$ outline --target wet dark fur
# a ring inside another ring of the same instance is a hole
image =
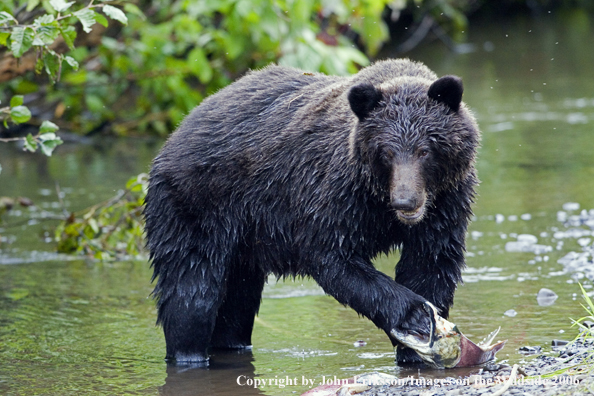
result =
[[[387,333],[397,327],[423,332],[425,312],[420,306],[427,298],[447,317],[464,264],[465,236],[476,184],[474,162],[480,134],[472,116],[460,100],[462,83],[437,77],[423,65],[405,60],[379,62],[348,78],[306,73],[295,69],[273,66],[251,73],[207,99],[189,115],[165,145],[152,167],[145,211],[147,238],[157,283],[154,291],[158,304],[158,322],[164,327],[168,360],[199,361],[207,359],[207,347],[241,348],[250,345],[254,317],[258,310],[267,274],[312,276],[327,293],[369,319]],[[394,202],[398,196],[414,200],[413,194],[425,197],[423,217],[412,222],[399,217]],[[402,256],[396,268],[396,281],[376,270],[370,261],[380,253],[386,253],[399,246]]]

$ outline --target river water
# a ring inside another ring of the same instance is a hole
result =
[[[0,145],[0,196],[27,196],[36,203],[35,209],[17,209],[4,216],[0,228],[0,393],[14,395],[77,395],[81,394],[196,395],[298,394],[326,378],[344,378],[374,370],[402,376],[419,373],[396,367],[389,339],[369,322],[327,296],[310,280],[269,281],[255,326],[252,353],[214,354],[209,368],[184,369],[168,368],[163,360],[165,347],[161,330],[155,326],[156,311],[151,297],[150,270],[145,260],[103,263],[54,254],[51,230],[63,209],[78,210],[114,195],[132,175],[146,171],[162,143],[137,139],[61,145],[51,158],[25,153],[13,146]],[[498,360],[513,363],[528,359],[517,350],[522,346],[539,346],[549,354],[551,339],[572,339],[577,333],[570,321],[584,315],[578,280],[591,292],[594,265],[587,249],[592,249],[592,229],[582,221],[594,218],[594,164],[594,37],[587,17],[577,12],[478,25],[469,28],[467,53],[452,54],[440,41],[425,45],[406,55],[424,62],[440,75],[455,74],[464,77],[465,89],[464,100],[473,108],[484,135],[477,168],[482,182],[468,239],[467,269],[450,318],[475,342],[501,326],[500,338],[508,341]],[[559,297],[551,306],[538,305],[536,295],[542,287],[553,290]],[[377,267],[392,275],[398,254],[377,259]],[[584,264],[578,268],[561,264],[571,251],[584,256]],[[463,375],[471,370],[425,371],[421,375],[439,377]],[[257,388],[249,385],[254,377],[268,384]],[[358,339],[367,342],[363,347],[353,346]],[[61,201],[56,194],[56,182],[63,196]]]

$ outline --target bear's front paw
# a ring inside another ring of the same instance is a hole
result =
[[[409,365],[420,364],[425,363],[418,354],[413,349],[405,347],[398,345],[395,350],[396,356],[396,361],[398,365]]]
[[[432,304],[426,301],[423,301],[412,305],[404,318],[396,328],[396,330],[401,333],[414,335],[420,338],[430,338],[432,329],[435,325],[433,315],[433,308]]]

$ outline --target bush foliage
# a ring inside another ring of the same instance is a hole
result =
[[[144,222],[142,216],[144,198],[146,194],[148,178],[148,174],[141,174],[130,179],[127,184],[125,190],[120,191],[110,200],[93,206],[79,213],[72,213],[67,220],[61,222],[55,231],[58,252],[83,255],[101,260],[106,260],[138,257],[144,251],[143,234]]]
[[[44,0],[29,0],[0,4],[0,47],[5,45],[4,57],[35,57],[34,68],[18,73],[3,91],[4,98],[44,90],[43,100],[54,104],[54,122],[72,131],[89,132],[109,123],[113,131],[119,134],[149,130],[165,135],[194,107],[207,95],[223,87],[251,68],[259,68],[274,62],[315,71],[344,75],[355,71],[369,62],[367,55],[374,55],[388,36],[387,28],[381,17],[388,0],[328,1],[324,0],[145,0],[124,2]],[[32,73],[45,74],[47,79],[35,78]]]

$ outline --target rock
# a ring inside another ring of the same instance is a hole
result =
[[[563,211],[558,211],[557,214],[557,220],[560,222],[565,222],[567,219],[567,213]]]
[[[553,305],[556,300],[559,296],[551,290],[546,288],[541,288],[537,295],[537,302],[539,306],[548,306]]]
[[[505,317],[506,316],[510,317],[514,317],[518,314],[517,313],[515,310],[511,309],[510,309],[504,312]]]
[[[519,351],[526,355],[530,355],[540,353],[542,348],[539,346],[524,346],[519,348]]]
[[[499,364],[489,363],[491,364],[487,364],[482,368],[486,371],[492,372],[493,371],[497,371],[501,369],[503,365]]]
[[[566,211],[574,211],[579,210],[580,206],[580,204],[579,203],[567,202],[562,205],[562,208]]]
[[[517,240],[518,242],[522,242],[530,244],[536,244],[538,241],[537,237],[533,235],[529,234],[520,234],[519,236],[518,234]]]
[[[590,321],[585,321],[581,323],[583,324],[581,325],[583,325],[588,328],[593,328],[594,326],[594,322]]]
[[[480,383],[482,379],[483,379],[481,375],[472,375],[468,377],[468,382],[472,385],[476,383]]]
[[[577,241],[580,246],[585,247],[591,244],[591,238],[581,238],[577,240]]]
[[[555,347],[559,347],[567,345],[569,342],[570,341],[562,340],[553,339],[551,343],[551,346]]]
[[[552,246],[542,245],[533,243],[526,241],[511,241],[506,243],[505,248],[506,252],[531,252],[537,255],[549,252],[553,250]]]

